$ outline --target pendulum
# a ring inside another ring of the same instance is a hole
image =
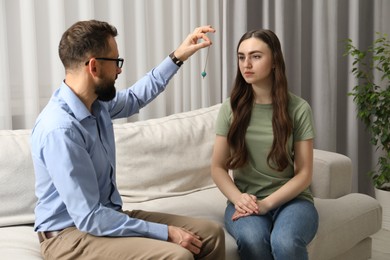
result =
[[[204,69],[201,73],[202,78],[204,79],[206,76],[207,75],[206,70],[207,63],[208,61],[209,53],[210,45],[207,50],[207,54],[205,63],[204,68]]]
[[[207,63],[208,61],[209,53],[210,45],[207,50],[207,54],[205,64],[204,69],[201,74],[202,78],[204,79],[206,76],[207,75],[206,70]]]

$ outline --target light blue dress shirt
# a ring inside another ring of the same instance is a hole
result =
[[[122,202],[117,188],[115,176],[116,165],[115,158],[115,145],[112,119],[128,117],[136,113],[163,91],[171,78],[177,72],[178,68],[168,56],[161,64],[152,70],[130,88],[122,91],[118,91],[115,99],[109,102],[95,101],[92,107],[92,114],[68,86],[63,82],[60,88],[56,90],[51,99],[37,119],[31,137],[32,156],[35,170],[36,181],[35,188],[38,200],[35,210],[35,231],[50,231],[59,230],[75,225],[79,230],[97,236],[137,236],[167,240],[168,234],[166,225],[131,218],[120,212]]]

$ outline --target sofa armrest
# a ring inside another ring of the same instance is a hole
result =
[[[325,199],[328,198],[334,199],[345,195],[351,193],[352,183],[352,164],[350,158],[344,155],[338,153],[314,149],[314,155],[313,178],[311,186],[311,190],[314,197]]]

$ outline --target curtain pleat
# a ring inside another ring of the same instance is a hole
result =
[[[8,63],[9,63],[8,56],[8,42],[4,40],[0,40],[0,129],[12,129],[12,110],[11,106],[12,100],[11,101],[10,77],[10,73]],[[7,33],[6,8],[5,2],[0,2],[0,39],[7,39]]]
[[[21,58],[18,65],[21,70],[22,85],[21,92],[18,98],[22,114],[20,117],[21,123],[32,126],[35,121],[34,116],[39,113],[39,102],[38,62],[38,50],[37,33],[35,19],[36,14],[35,11],[35,6],[33,1],[21,1],[19,6],[20,10],[20,25],[23,32],[21,35]]]

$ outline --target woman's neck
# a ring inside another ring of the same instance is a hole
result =
[[[272,90],[272,86],[268,85],[252,85],[253,90],[255,95],[255,103],[258,104],[272,104],[272,96],[271,92]]]

